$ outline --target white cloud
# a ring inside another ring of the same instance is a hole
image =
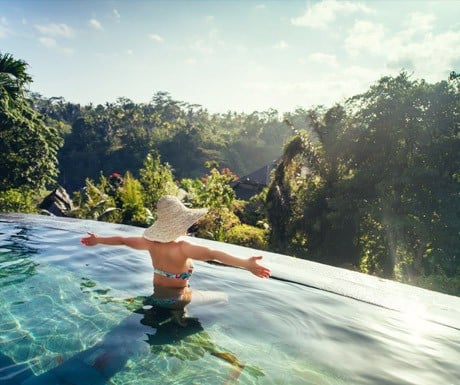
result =
[[[433,29],[436,18],[433,14],[427,14],[416,12],[409,16],[407,23],[406,23],[408,27],[408,31],[415,33],[419,31],[430,31]]]
[[[280,41],[273,45],[273,48],[279,50],[283,50],[288,48],[290,46],[283,40]]]
[[[295,106],[289,105],[294,99],[299,107],[310,108],[311,106],[320,105],[331,106],[357,94],[364,92],[379,78],[384,74],[381,68],[368,69],[362,66],[344,66],[336,68],[334,71],[325,71],[321,73],[315,72],[302,81],[264,81],[266,80],[248,82],[243,85],[248,94],[255,94],[262,98],[266,95],[277,95],[278,99],[277,101],[278,105],[283,106],[279,109],[286,111],[292,110]],[[317,58],[329,56],[324,54],[317,54]],[[268,102],[273,105],[273,99]]]
[[[330,67],[338,67],[337,57],[334,55],[327,54],[319,52],[311,54],[310,54],[307,59],[307,63],[312,63]],[[306,61],[302,60],[300,61],[303,63]]]
[[[266,7],[266,5],[264,4],[259,4],[254,7],[259,10],[267,8]]]
[[[245,54],[249,52],[249,51],[248,47],[242,44],[238,44],[234,46],[234,48],[235,52],[239,54]]]
[[[57,52],[67,55],[71,55],[75,52],[72,48],[64,47],[58,43],[58,39],[63,38],[73,38],[75,34],[74,30],[66,24],[62,23],[51,23],[47,24],[39,25],[37,24],[33,27],[42,35],[38,37],[39,43],[47,49],[51,49]]]
[[[357,21],[348,34],[344,42],[346,51],[356,60],[366,61],[370,54],[376,59],[380,60],[381,64],[388,70],[393,71],[407,70],[413,72],[418,77],[422,77],[429,81],[437,81],[446,77],[446,75],[460,59],[460,52],[457,48],[460,44],[460,30],[456,29],[436,33],[435,26],[436,19],[433,15],[417,12],[409,15],[401,30],[385,30],[382,24],[372,23],[368,21]]]
[[[156,34],[150,34],[148,35],[149,39],[150,39],[157,42],[162,43],[164,40],[160,35]]]
[[[347,1],[325,0],[308,7],[304,15],[295,18],[291,18],[291,24],[298,26],[303,26],[313,28],[324,28],[335,21],[338,15],[342,16],[345,14],[350,14],[358,12],[366,13],[370,13],[373,11],[364,4],[356,2]]]
[[[335,71],[328,73],[326,78],[317,80],[320,86],[321,83],[325,84],[325,89],[332,94],[334,103],[339,102],[353,96],[364,92],[381,77],[388,74],[383,65],[380,67],[376,67],[370,68],[359,65],[353,65],[349,66],[346,66]],[[326,94],[324,90],[321,90],[324,100],[327,100],[328,95]]]
[[[399,31],[395,32],[394,36],[399,40],[407,42],[412,41],[419,39],[424,39],[426,35],[432,33],[435,27],[436,17],[432,14],[423,13],[419,12],[415,12],[407,16],[407,17],[403,24],[403,28]]]
[[[72,55],[74,52],[74,50],[70,48],[66,47],[62,47],[58,45],[57,41],[53,38],[51,37],[43,36],[38,39],[41,45],[48,49],[51,49],[57,51],[66,55]]]
[[[210,16],[206,16],[206,22],[210,23],[214,21],[215,19],[216,18],[212,15],[208,15]]]
[[[194,58],[187,58],[185,61],[186,64],[189,65],[193,65],[197,64],[197,60]]]
[[[194,51],[201,53],[199,54],[204,54],[208,55],[212,54],[216,51],[215,50],[212,44],[207,43],[203,40],[195,40],[195,41],[191,43],[190,48]]]
[[[57,47],[57,43],[55,39],[54,38],[46,37],[41,37],[38,39],[40,43],[44,46],[48,48],[53,48]]]
[[[0,39],[4,38],[8,35],[9,31],[8,27],[6,26],[8,25],[7,21],[5,17],[1,17],[3,18],[0,18]]]
[[[34,25],[35,29],[43,35],[49,36],[52,37],[62,37],[69,38],[73,37],[75,33],[73,29],[67,25],[63,23],[58,24],[54,23],[48,23],[50,24],[40,25]]]
[[[220,50],[226,46],[225,42],[220,39],[220,32],[215,28],[213,28],[208,31],[207,35],[199,36],[195,36],[190,39],[188,45],[189,49],[194,52],[192,52],[192,56],[195,56],[195,54],[204,55],[212,55],[216,53],[216,51]]]
[[[348,79],[349,82],[354,82],[357,86],[357,88],[367,87],[378,79],[384,75],[384,66],[370,68],[358,65],[352,65],[344,68],[343,67],[343,71],[336,73],[336,79]]]
[[[431,81],[438,81],[439,79],[447,76],[446,74],[451,70],[454,63],[460,61],[460,51],[455,48],[460,46],[460,32],[448,31],[436,35],[428,32],[422,39],[414,39],[407,41],[401,37],[404,33],[400,36],[395,36],[391,42],[391,49],[387,48],[388,60],[388,65],[393,68],[402,67],[408,70],[415,70],[418,76],[422,76]]]
[[[299,107],[305,108],[309,108],[315,105],[321,104],[330,105],[338,101],[336,90],[323,80],[313,79],[307,81],[299,82],[277,81],[270,82],[264,81],[255,81],[243,83],[242,87],[246,96],[250,95],[250,99],[256,99],[261,105],[258,109],[262,110],[269,106],[273,107],[274,103],[277,105],[276,109],[281,113],[289,111]],[[293,101],[295,101],[295,105],[292,105]]]
[[[92,18],[94,19],[90,19],[88,23],[89,23],[90,26],[97,30],[103,31],[101,30],[105,29],[103,28],[101,23],[96,19]]]
[[[112,13],[115,19],[118,21],[121,19],[121,16],[117,9],[113,9]]]
[[[382,52],[382,46],[384,43],[385,34],[383,25],[366,21],[357,21],[350,31],[345,41],[345,47],[349,54],[355,56],[362,53],[370,53],[377,54]]]

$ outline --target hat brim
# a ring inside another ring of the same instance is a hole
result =
[[[201,209],[188,209],[182,213],[180,218],[171,216],[166,218],[160,218],[151,226],[144,231],[143,237],[151,241],[164,242],[170,242],[175,240],[186,233],[189,228],[207,213],[206,207]]]

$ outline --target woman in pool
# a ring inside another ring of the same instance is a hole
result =
[[[164,196],[157,202],[157,220],[153,225],[145,230],[142,237],[130,237],[118,236],[102,237],[92,233],[81,239],[81,243],[87,246],[104,245],[124,245],[139,250],[149,251],[154,271],[154,292],[150,300],[150,304],[169,308],[182,308],[191,301],[191,291],[189,287],[189,280],[193,272],[193,260],[209,261],[214,260],[227,265],[243,268],[261,278],[269,278],[270,270],[258,263],[263,256],[255,256],[245,259],[234,256],[219,250],[195,244],[181,238],[193,224],[206,214],[207,209],[191,209],[184,206],[180,200],[173,196]]]

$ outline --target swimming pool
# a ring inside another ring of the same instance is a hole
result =
[[[84,248],[78,241],[87,230],[102,234],[141,234],[142,229],[105,223],[29,215],[0,215],[0,383],[8,385],[95,384],[139,385],[158,384],[284,384],[333,385],[352,384],[413,385],[458,384],[460,369],[460,298],[449,296],[348,271],[279,255],[223,244],[216,246],[243,256],[262,254],[266,265],[272,269],[273,279],[261,280],[243,270],[198,262],[191,283],[193,298],[188,308],[188,325],[180,330],[160,314],[136,311],[139,297],[152,294],[152,270],[148,256],[143,252],[111,247]],[[196,239],[199,243],[217,243]]]

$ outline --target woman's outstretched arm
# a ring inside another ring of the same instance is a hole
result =
[[[143,250],[148,249],[148,243],[144,238],[140,237],[130,237],[116,236],[102,237],[95,234],[91,232],[88,232],[88,236],[81,238],[81,243],[86,246],[104,245],[127,246],[136,249]]]
[[[188,257],[193,259],[206,261],[215,260],[227,265],[244,268],[260,278],[269,278],[271,273],[269,269],[257,263],[264,257],[260,256],[255,256],[247,258],[240,258],[219,250],[209,248],[204,246],[198,245],[183,241],[181,244],[182,252]]]

